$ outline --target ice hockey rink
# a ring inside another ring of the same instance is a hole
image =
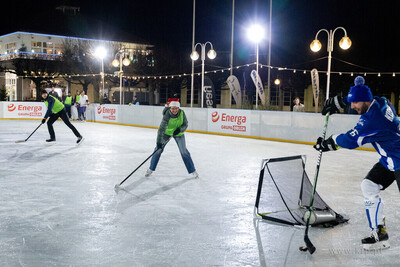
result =
[[[395,183],[382,193],[391,248],[373,252],[363,251],[359,240],[369,234],[360,185],[364,176],[378,160],[377,152],[344,149],[323,154],[317,189],[322,198],[337,212],[349,216],[349,222],[332,228],[310,228],[309,237],[318,250],[313,255],[299,251],[299,246],[303,246],[304,228],[280,225],[254,218],[253,213],[257,190],[261,159],[298,155],[307,155],[306,171],[313,180],[318,153],[308,145],[186,132],[186,142],[200,177],[194,180],[187,173],[174,140],[167,145],[156,171],[148,179],[143,176],[150,163],[148,162],[127,180],[117,194],[113,186],[120,182],[151,154],[155,145],[156,129],[86,122],[73,122],[86,140],[79,146],[75,146],[76,136],[60,121],[55,122],[56,144],[46,144],[45,140],[49,137],[45,124],[25,143],[15,143],[16,140],[24,139],[40,124],[39,120],[0,120],[0,170],[1,182],[0,229],[0,266],[399,266],[400,222],[399,211],[400,195]]]

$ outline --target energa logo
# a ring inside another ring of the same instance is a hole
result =
[[[214,123],[218,121],[220,117],[217,111],[216,111],[212,113],[212,120]]]
[[[8,107],[8,111],[11,112],[15,110],[16,108],[17,107],[13,104],[9,104]]]

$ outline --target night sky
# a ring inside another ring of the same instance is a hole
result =
[[[373,1],[333,0],[274,0],[273,4],[272,25],[272,65],[302,69],[309,69],[316,67],[321,70],[326,70],[327,60],[311,61],[327,56],[326,47],[327,36],[324,32],[318,36],[323,46],[320,52],[312,53],[308,47],[318,30],[324,28],[329,30],[341,26],[345,28],[352,41],[352,47],[346,51],[342,51],[337,44],[343,35],[343,31],[338,31],[335,35],[332,67],[332,71],[389,72],[400,71],[397,61],[400,57],[399,16],[400,1],[395,0]],[[184,62],[184,68],[190,64],[190,54],[192,38],[192,0],[181,0],[159,1],[154,0],[138,1],[115,1],[18,1],[2,3],[3,14],[0,18],[0,35],[18,31],[26,31],[53,34],[58,34],[109,40],[147,42],[170,49],[173,53],[180,54],[176,58]],[[230,49],[232,0],[196,0],[196,42],[212,41],[219,59],[212,63],[220,67],[228,67]],[[235,51],[234,65],[241,65],[255,61],[255,47],[246,37],[246,27],[256,21],[266,26],[269,21],[269,1],[235,0]],[[81,8],[78,16],[66,16],[54,9],[60,5],[76,6]],[[267,64],[267,39],[260,44],[260,63]],[[354,66],[339,61],[351,62]]]

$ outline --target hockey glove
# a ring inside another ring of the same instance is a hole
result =
[[[41,123],[44,124],[46,122],[46,118],[43,118]]]
[[[329,138],[325,140],[321,137],[320,136],[317,140],[316,144],[313,146],[316,150],[324,152],[328,151],[332,151],[337,150],[337,146],[334,140],[330,136]]]
[[[331,116],[332,114],[340,112],[340,109],[345,107],[345,103],[343,101],[342,97],[337,95],[338,96],[332,97],[330,98],[325,101],[324,106],[322,110],[322,115],[326,115],[329,112]]]
[[[179,128],[178,128],[174,131],[173,136],[178,136],[176,135],[180,134],[180,132],[181,132]]]

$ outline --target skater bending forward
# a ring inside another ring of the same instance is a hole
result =
[[[164,149],[164,146],[171,136],[177,144],[182,158],[188,172],[193,178],[199,178],[190,154],[186,147],[184,132],[187,129],[188,123],[186,116],[183,110],[180,109],[180,103],[176,101],[173,101],[163,111],[163,118],[160,125],[158,131],[156,144],[155,153],[151,158],[150,167],[146,172],[145,176],[149,177],[156,168],[161,155]]]
[[[83,140],[81,135],[74,126],[70,122],[65,109],[63,103],[53,96],[48,94],[46,90],[42,90],[42,97],[46,106],[47,106],[47,111],[42,121],[43,125],[45,123],[47,118],[50,118],[47,122],[48,130],[50,135],[50,139],[47,139],[46,142],[52,142],[56,141],[55,133],[53,127],[53,123],[60,117],[66,125],[71,129],[77,138],[76,144],[80,144]]]
[[[332,136],[325,140],[320,137],[314,147],[315,149],[325,151],[336,150],[340,147],[350,149],[354,149],[370,142],[376,150],[381,156],[379,162],[374,165],[361,183],[361,187],[364,198],[364,202],[369,226],[372,230],[371,235],[361,240],[365,250],[373,249],[388,248],[390,243],[388,241],[389,237],[385,225],[385,218],[383,214],[383,204],[379,191],[384,190],[396,180],[398,186],[400,191],[400,138],[399,119],[396,115],[393,107],[385,97],[373,97],[370,89],[365,84],[364,77],[358,76],[355,80],[355,86],[351,87],[350,91],[347,97],[348,103],[351,103],[351,108],[357,111],[361,116],[356,126],[351,130],[346,133]],[[324,115],[328,112],[331,114],[338,112],[344,105],[340,95],[325,101],[324,107],[322,113]]]

